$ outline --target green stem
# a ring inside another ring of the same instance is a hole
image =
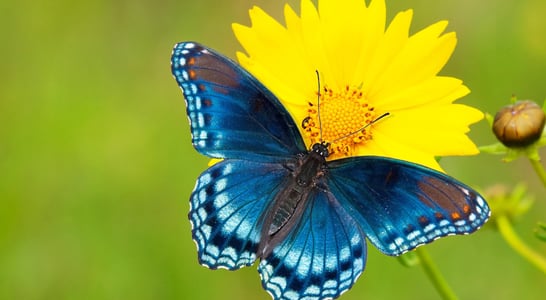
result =
[[[529,161],[530,161],[533,168],[541,180],[544,186],[546,187],[546,172],[540,161],[540,160],[530,158]]]
[[[454,300],[458,299],[458,298],[445,279],[440,272],[439,269],[434,262],[425,247],[420,247],[415,250],[418,256],[426,274],[432,282],[438,292],[439,292],[443,299],[450,300]]]
[[[514,230],[510,221],[506,215],[498,215],[495,219],[499,231],[503,237],[511,247],[523,257],[536,267],[541,271],[546,274],[546,260],[541,256],[535,252],[522,241],[519,237]]]

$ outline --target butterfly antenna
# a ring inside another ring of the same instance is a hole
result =
[[[331,142],[334,143],[335,143],[343,139],[345,139],[360,132],[373,124],[386,117],[390,115],[390,114],[391,113],[388,112],[384,113],[369,123],[354,131],[344,136],[338,138]]]
[[[315,70],[317,78],[317,112],[319,127],[319,134],[321,144],[323,141],[322,136],[323,138],[322,131],[322,126],[320,110],[320,97],[321,93],[320,78],[319,71],[317,70]]]

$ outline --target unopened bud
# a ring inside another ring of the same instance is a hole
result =
[[[492,129],[498,140],[508,147],[524,147],[533,143],[539,139],[545,125],[545,114],[541,107],[529,100],[522,100],[503,108],[496,114]]]

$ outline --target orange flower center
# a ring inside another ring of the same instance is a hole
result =
[[[330,144],[330,159],[340,158],[353,155],[354,150],[357,145],[361,145],[372,139],[372,134],[371,129],[368,125],[372,123],[376,114],[363,93],[360,89],[347,86],[342,91],[335,91],[327,87],[324,88],[319,101],[320,108],[319,110],[316,103],[309,102],[308,117],[304,119],[302,126],[307,137],[311,140],[311,144],[319,143],[323,141]]]

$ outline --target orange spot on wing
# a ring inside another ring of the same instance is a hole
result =
[[[428,225],[429,223],[428,217],[427,219],[425,216],[422,216],[418,218],[418,222],[422,225]]]
[[[461,215],[457,212],[453,212],[452,214],[451,212],[451,217],[453,220],[457,220],[461,219]]]
[[[467,216],[470,212],[470,210],[471,210],[469,205],[464,205],[463,207],[463,211]]]
[[[189,70],[188,73],[190,79],[195,80],[196,76],[196,72],[193,70]]]

